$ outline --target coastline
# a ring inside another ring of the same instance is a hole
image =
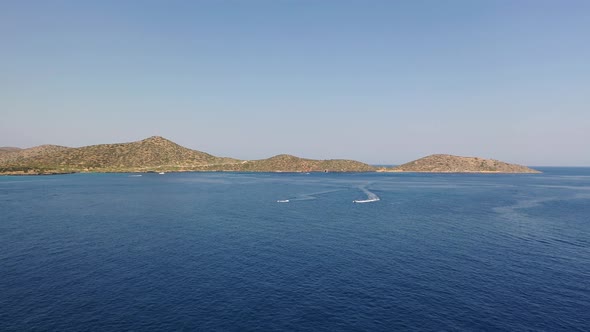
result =
[[[270,173],[301,174],[312,173],[316,174],[329,173],[337,173],[341,174],[348,173],[360,174],[365,173],[410,173],[433,174],[540,174],[544,173],[540,171],[532,172],[513,172],[491,171],[414,171],[392,170],[383,170],[379,169],[374,171],[298,171],[268,170],[249,170],[245,171],[235,170],[201,170],[197,169],[185,170],[164,170],[148,171],[127,170],[115,171],[79,171],[57,172],[8,172],[0,173],[0,176],[38,176],[57,175],[80,174],[146,174],[162,172],[169,173],[188,173],[192,172],[197,173],[217,173],[221,172],[226,173]]]

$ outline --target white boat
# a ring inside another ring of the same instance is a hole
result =
[[[166,173],[164,172],[160,172],[157,174],[163,175]]]
[[[375,198],[374,199],[358,200],[354,200],[353,203],[366,203],[379,201],[381,199]]]
[[[277,202],[282,203],[286,203],[290,201],[287,199],[285,200],[277,200]]]

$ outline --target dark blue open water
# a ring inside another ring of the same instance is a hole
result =
[[[132,177],[127,174],[98,174],[26,177],[0,177],[0,331],[108,331],[125,330],[148,331],[173,330],[264,331],[290,330],[309,331],[482,330],[588,331],[590,327],[590,168],[547,168],[542,175],[295,174],[186,173]],[[381,201],[359,205],[351,201],[366,199],[374,193]]]

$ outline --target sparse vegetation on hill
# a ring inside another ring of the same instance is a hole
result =
[[[326,171],[331,172],[362,172],[375,171],[374,167],[357,161],[349,160],[317,160],[301,158],[295,156],[282,154],[267,159],[248,161],[244,161],[240,163],[224,166],[222,170],[231,171],[271,172],[322,172]]]
[[[227,171],[290,172],[314,172],[323,171],[338,172],[361,171],[374,171],[373,166],[350,160],[317,160],[305,159],[287,155],[280,155],[267,159],[251,161],[242,161],[237,159],[217,157],[206,153],[186,148],[179,145],[162,137],[155,136],[137,142],[113,144],[105,144],[73,148],[51,145],[47,145],[8,152],[0,155],[0,174],[46,174],[80,172],[135,172],[158,171]]]
[[[0,154],[7,153],[16,152],[22,149],[19,148],[13,147],[0,147]]]
[[[377,171],[375,167],[353,160],[314,160],[283,154],[266,159],[242,161],[237,159],[218,157],[202,152],[183,147],[162,137],[155,136],[137,142],[113,144],[104,144],[74,148],[52,145],[44,145],[28,149],[8,148],[0,148],[0,174],[48,174],[82,172],[116,172],[181,171],[228,171],[261,172],[365,172]],[[489,159],[438,154],[429,156],[392,168],[377,170],[384,172],[422,172],[445,173],[539,173],[538,171],[522,166]]]
[[[5,162],[17,162],[29,159],[38,157],[56,152],[64,151],[71,148],[61,146],[53,145],[42,145],[36,147],[25,149],[16,149],[11,151],[9,150],[4,153],[0,154],[0,163]]]
[[[399,172],[421,172],[444,173],[541,173],[538,171],[521,165],[511,164],[496,160],[473,157],[464,157],[442,154],[435,154],[389,169],[382,170],[382,171]]]

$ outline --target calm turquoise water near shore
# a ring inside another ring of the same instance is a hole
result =
[[[139,178],[124,174],[85,174],[27,177],[0,177],[0,331],[53,330],[59,331],[172,330],[264,331],[283,330],[314,331],[377,331],[410,330],[587,331],[590,324],[590,168],[545,168],[540,175],[456,174],[280,174],[219,173],[145,174]],[[352,203],[373,197],[380,200],[363,204]]]

